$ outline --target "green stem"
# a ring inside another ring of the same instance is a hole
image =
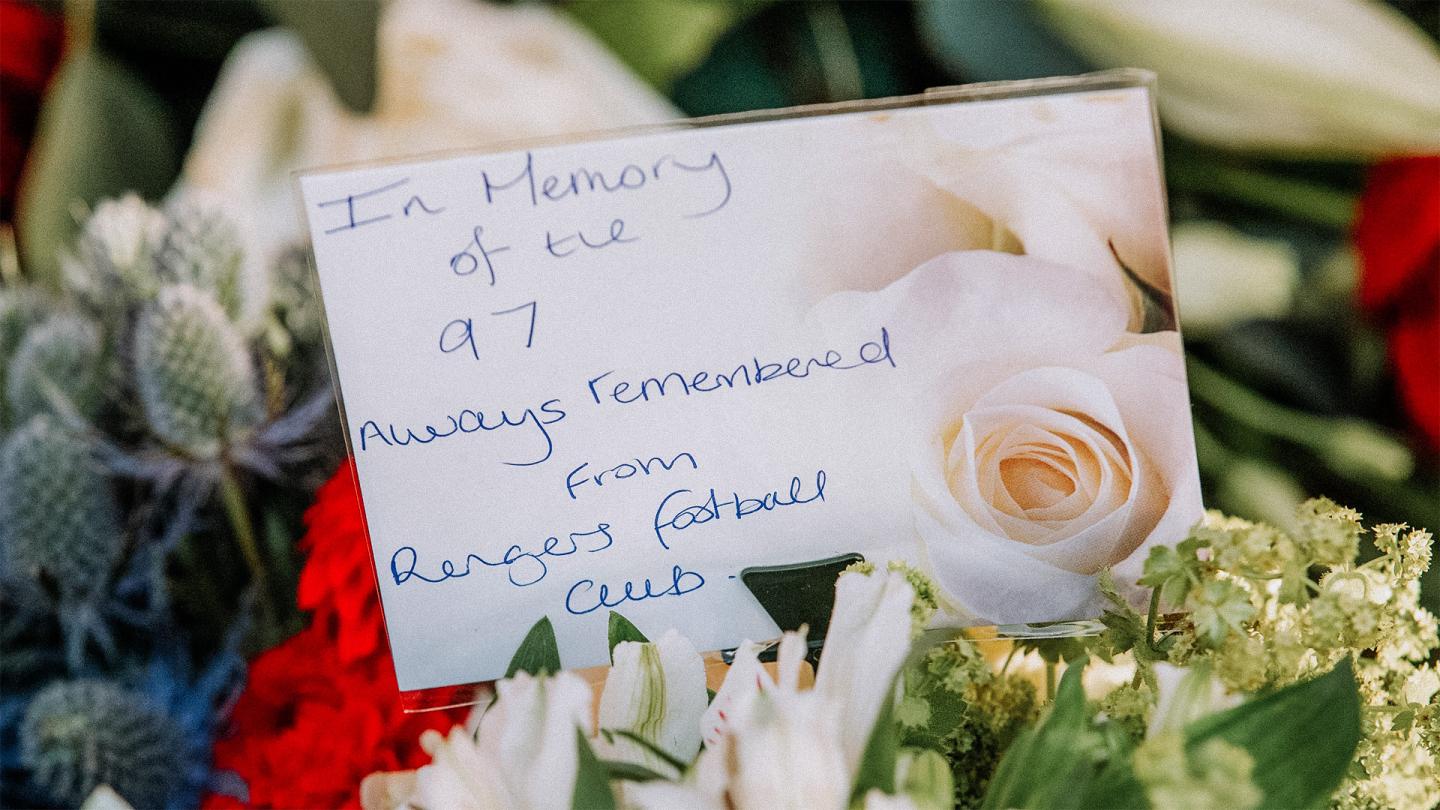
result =
[[[1045,674],[1046,676],[1046,692],[1048,701],[1053,702],[1056,694],[1056,673],[1057,665],[1054,661],[1046,662]]]
[[[254,582],[258,585],[266,580],[263,558],[260,553],[255,531],[242,490],[231,468],[224,466],[221,472],[219,485],[225,510],[233,531],[239,544]]]
[[[249,570],[259,606],[261,622],[259,637],[265,641],[277,626],[276,612],[269,590],[264,559],[261,554],[254,526],[242,488],[231,467],[222,464],[219,486],[224,509]]]
[[[1160,652],[1155,641],[1155,636],[1161,589],[1157,587],[1153,589],[1149,603],[1146,625],[1146,644],[1149,651],[1156,654]]]
[[[1176,160],[1169,163],[1168,179],[1174,187],[1197,193],[1213,195],[1276,211],[1291,218],[1340,230],[1348,230],[1353,220],[1356,203],[1354,194],[1301,180],[1263,173],[1256,170],[1216,164],[1212,162],[1203,165],[1190,161]]]

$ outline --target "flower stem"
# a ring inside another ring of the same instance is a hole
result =
[[[1147,615],[1146,628],[1146,644],[1151,653],[1160,653],[1155,641],[1155,635],[1160,597],[1160,587],[1152,589]]]
[[[255,530],[242,489],[231,467],[222,464],[219,482],[219,487],[225,511],[251,576],[251,580],[259,606],[262,628],[259,636],[266,638],[276,625],[276,616],[268,586],[265,564],[260,551]]]
[[[1053,702],[1056,695],[1056,674],[1057,666],[1056,662],[1050,661],[1046,663],[1045,671],[1047,700]]]

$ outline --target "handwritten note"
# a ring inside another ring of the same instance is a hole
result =
[[[1072,619],[1093,609],[1093,574],[1150,544],[1180,539],[1193,465],[1187,422],[1179,432],[1180,471],[1155,446],[1158,419],[1132,424],[1117,382],[1098,394],[1086,386],[1121,375],[1108,360],[1128,340],[1147,351],[1131,375],[1175,375],[1180,358],[1149,352],[1169,333],[1140,335],[1130,321],[1125,277],[1114,265],[1080,266],[1027,243],[1027,227],[1046,227],[1046,196],[1054,198],[1052,226],[1065,230],[1082,220],[1042,153],[1047,140],[1068,148],[1077,173],[1118,165],[1127,179],[1088,187],[1098,200],[1115,193],[1119,221],[1082,227],[1075,259],[1097,244],[1161,246],[1127,260],[1132,271],[1169,285],[1148,95],[1140,88],[1032,99],[950,104],[694,129],[560,146],[304,174],[300,182],[399,683],[406,690],[493,679],[537,618],[553,620],[567,667],[604,663],[606,611],[616,609],[653,635],[675,626],[703,648],[718,649],[778,632],[737,578],[742,568],[859,552],[871,560],[905,559],[934,573],[961,621]],[[1057,286],[1083,316],[1043,313]],[[1089,376],[1059,383],[1035,375],[1066,364]],[[1073,553],[1096,525],[1108,533],[1102,551]],[[1185,417],[1183,370],[1177,399],[1151,402]],[[1161,215],[1134,200],[1134,176]],[[1076,151],[1075,138],[1109,132]]]

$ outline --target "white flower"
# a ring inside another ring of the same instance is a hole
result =
[[[1071,619],[1099,613],[1094,577],[1103,568],[1116,565],[1118,581],[1133,583],[1150,545],[1176,543],[1202,514],[1179,335],[1173,332],[1138,335],[1125,331],[1130,311],[1121,293],[1072,267],[989,251],[970,251],[939,256],[877,294],[838,294],[818,305],[811,318],[823,325],[884,321],[891,324],[901,384],[909,390],[901,440],[910,441],[916,531],[933,576],[967,621],[1017,623]]]
[[[613,665],[608,675],[599,703],[598,726],[601,731],[625,730],[645,739],[676,759],[687,763],[694,758],[701,745],[701,718],[707,707],[706,683],[703,660],[689,640],[670,629],[655,643],[621,642],[613,651]],[[616,736],[612,744],[597,739],[597,746],[608,758],[632,762],[664,774],[672,770],[661,758],[633,741]]]
[[[1167,125],[1190,137],[1235,148],[1363,157],[1400,153],[1430,153],[1440,146],[1440,50],[1422,31],[1384,3],[1355,0],[1233,0],[1221,3],[1187,0],[1157,3],[1146,0],[1046,0],[1041,6],[1053,27],[1088,58],[1103,67],[1143,67],[1159,73],[1160,109]]]
[[[1183,323],[1188,334],[1194,335],[1214,330],[1240,320],[1283,316],[1290,310],[1299,280],[1299,257],[1289,244],[1281,240],[1252,237],[1218,222],[1186,222],[1172,229],[1176,284],[1183,307]]]
[[[814,688],[815,692],[844,707],[841,741],[847,766],[852,774],[857,768],[874,723],[884,701],[893,699],[895,677],[910,648],[910,610],[915,592],[902,574],[888,570],[870,575],[851,573],[840,576],[836,584],[836,599]]]
[[[578,768],[578,732],[590,735],[591,688],[584,680],[570,673],[538,678],[522,673],[496,684],[497,703],[483,715],[474,736],[458,725],[446,736],[432,730],[422,735],[421,744],[433,760],[414,773],[413,785],[405,774],[372,775],[362,792],[368,810],[395,807],[492,810],[569,810]],[[408,788],[414,791],[397,801],[397,793]]]
[[[911,587],[900,573],[881,570],[871,575],[847,574],[840,577],[826,645],[813,689],[802,691],[797,686],[806,648],[803,635],[789,632],[782,637],[774,679],[758,663],[759,646],[746,643],[737,652],[735,662],[706,714],[704,723],[706,748],[683,782],[627,785],[626,800],[630,806],[646,808],[677,807],[753,809],[770,808],[846,809],[862,753],[884,700],[893,699],[895,679],[909,647]]]
[[[564,14],[536,5],[503,5],[455,0],[399,0],[383,5],[377,39],[377,93],[373,111],[360,116],[343,107],[294,34],[277,30],[249,35],[234,48],[201,117],[181,181],[220,194],[253,217],[243,226],[261,242],[251,247],[267,262],[282,248],[299,241],[303,233],[295,213],[291,171],[318,166],[407,156],[448,149],[478,148],[499,142],[658,122],[678,115],[674,108]]]
[[[1203,717],[1240,705],[1243,695],[1229,692],[1221,681],[1215,677],[1208,666],[1201,663],[1186,669],[1162,662],[1155,664],[1154,669],[1158,690],[1156,705],[1148,727],[1148,735],[1156,735],[1167,732],[1182,732],[1187,725]]]
[[[801,272],[806,295],[851,290],[877,291],[937,255],[961,250],[982,249],[1021,253],[1087,270],[1100,283],[1125,290],[1119,260],[1155,289],[1170,292],[1166,215],[1150,106],[1143,92],[1123,92],[1060,98],[1013,99],[973,110],[964,105],[948,110],[928,110],[925,119],[901,113],[855,120],[855,150],[815,156],[817,175],[828,179],[814,190],[818,209],[844,209],[854,216],[812,218],[811,254]],[[861,219],[865,228],[850,226]]]

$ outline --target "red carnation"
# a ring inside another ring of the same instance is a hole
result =
[[[343,663],[356,661],[385,651],[383,617],[377,596],[374,570],[352,461],[347,461],[317,493],[316,502],[306,513],[307,532],[299,544],[309,557],[299,579],[297,601],[300,608],[314,612],[314,624],[325,626],[338,643],[339,658]]]
[[[214,746],[215,768],[235,772],[246,784],[249,806],[296,808],[358,806],[360,781],[373,771],[417,768],[429,760],[417,743],[425,729],[446,730],[463,719],[466,709],[404,714],[392,664],[383,641],[383,626],[352,467],[348,462],[317,493],[317,501],[306,514],[307,532],[300,545],[310,553],[301,576],[299,605],[315,612],[309,628],[254,660],[228,730]],[[233,799],[211,795],[205,804],[212,809],[239,806]]]
[[[1384,320],[1390,353],[1404,407],[1428,445],[1440,453],[1440,155],[1385,160],[1371,167],[1353,234],[1362,265],[1360,298],[1363,308]]]

